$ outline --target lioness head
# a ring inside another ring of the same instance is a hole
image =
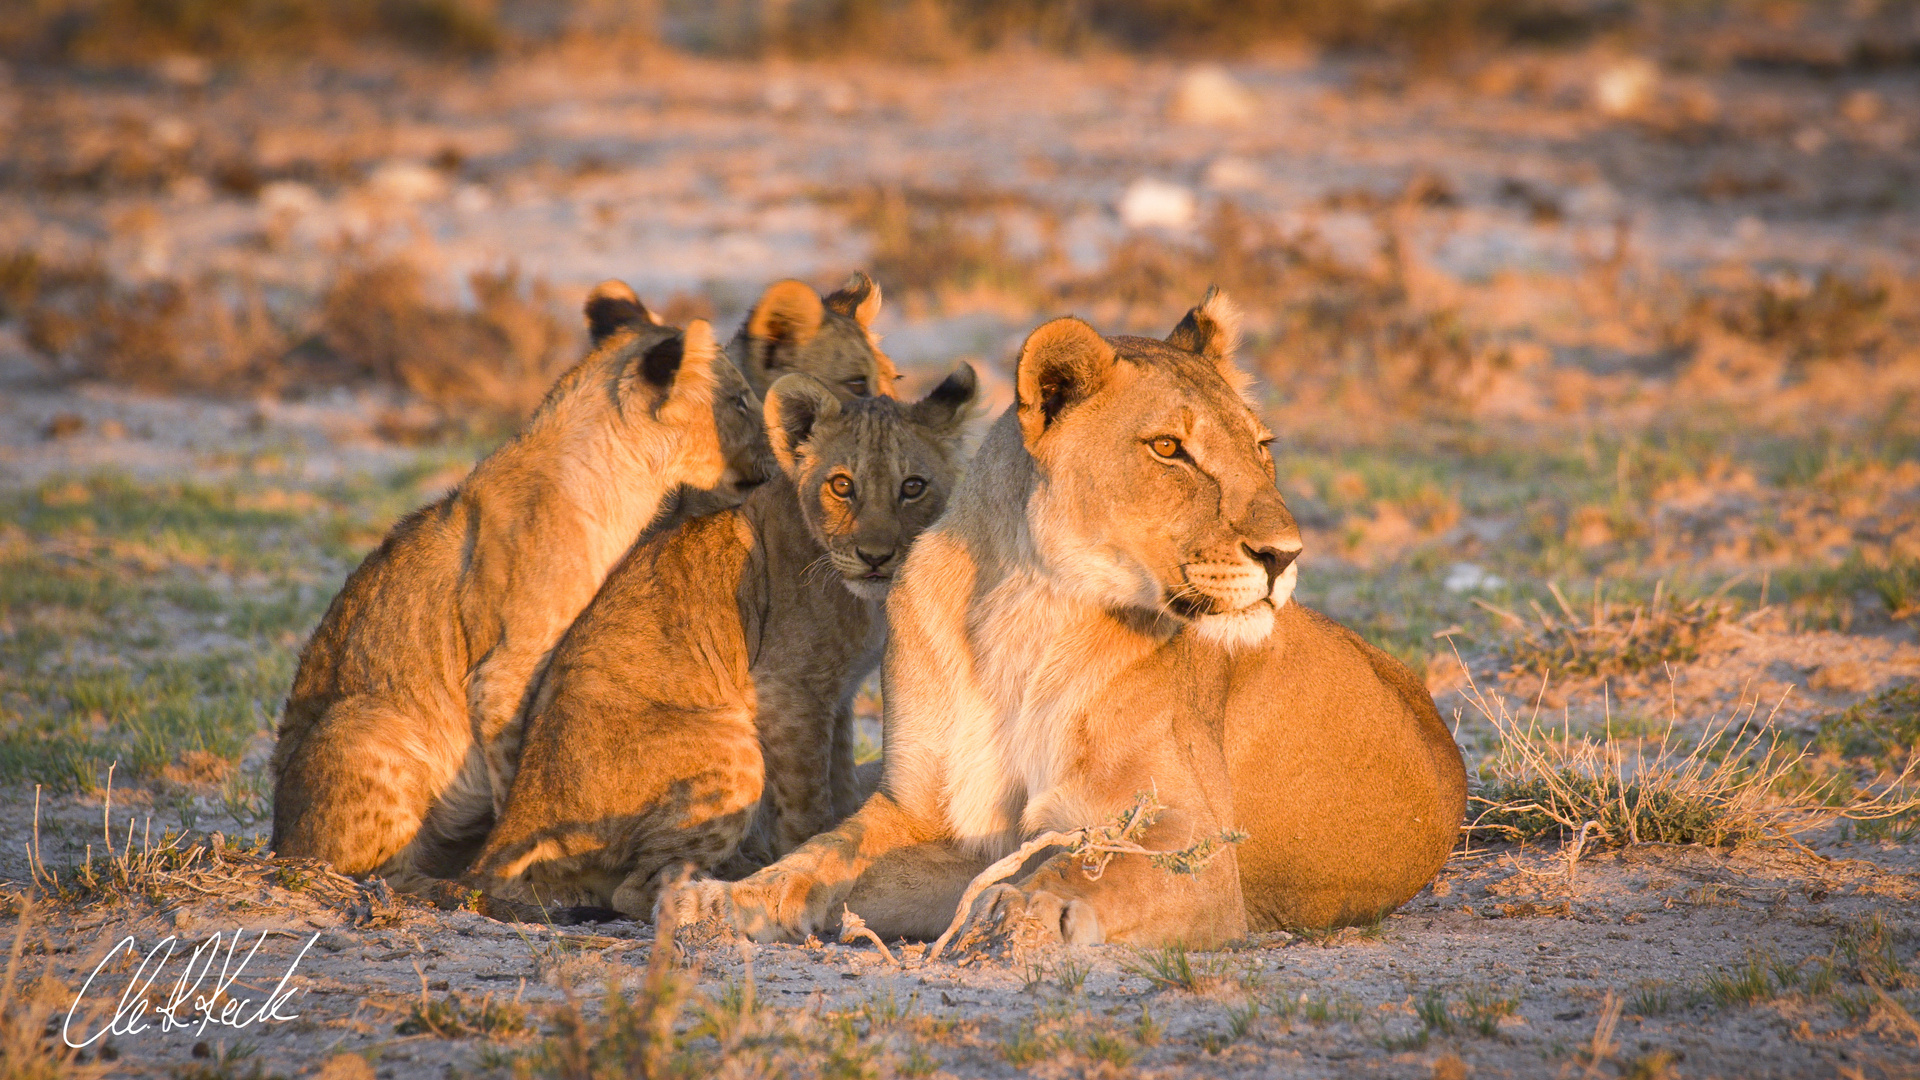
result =
[[[881,290],[866,274],[856,272],[835,292],[823,298],[804,282],[786,279],[767,287],[727,350],[755,389],[764,396],[773,383],[785,374],[799,372],[815,376],[842,400],[891,394],[897,373],[890,359],[882,353],[869,329],[881,306]]]
[[[723,505],[737,504],[747,491],[767,480],[775,467],[766,437],[760,399],[739,370],[719,348],[707,321],[693,320],[684,331],[663,324],[624,283],[611,279],[594,288],[584,309],[594,348],[614,373],[622,415],[634,419],[646,416],[659,424],[638,424],[634,438],[659,438],[663,427],[679,435],[678,465],[691,486],[707,490]]]
[[[1172,616],[1205,638],[1230,648],[1260,642],[1273,630],[1275,612],[1293,593],[1301,544],[1300,532],[1276,489],[1270,433],[1240,393],[1247,379],[1232,364],[1238,316],[1224,296],[1212,289],[1164,341],[1130,336],[1103,337],[1079,319],[1059,318],[1033,331],[1022,346],[1016,374],[1016,406],[1023,442],[1037,464],[1036,486],[1027,508],[1035,549],[1059,583],[1098,604]]]
[[[765,406],[768,435],[779,464],[797,486],[804,520],[851,592],[866,599],[883,599],[913,540],[940,515],[962,467],[961,431],[978,387],[972,367],[962,363],[925,397],[909,406],[887,395],[841,401],[824,382],[806,374],[789,374],[773,384]]]

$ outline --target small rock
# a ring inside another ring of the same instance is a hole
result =
[[[337,1054],[324,1063],[315,1076],[315,1080],[373,1080],[374,1074],[372,1067],[365,1058],[355,1054]]]
[[[153,66],[153,74],[164,82],[177,87],[189,89],[202,87],[211,81],[213,71],[211,63],[204,58],[190,54],[174,53],[160,58]]]
[[[1458,594],[1473,591],[1482,591],[1496,589],[1505,584],[1503,579],[1475,564],[1466,562],[1452,564],[1443,583],[1443,588],[1449,592]]]
[[[1600,73],[1594,84],[1594,101],[1600,111],[1609,117],[1622,118],[1637,114],[1649,104],[1657,87],[1659,76],[1658,68],[1651,62],[1642,57],[1630,57],[1609,66]]]
[[[1242,124],[1251,121],[1257,113],[1257,99],[1224,69],[1216,65],[1204,65],[1191,70],[1182,77],[1174,90],[1169,106],[1169,114],[1175,119],[1188,122],[1226,126]]]
[[[1229,155],[1217,158],[1207,166],[1204,179],[1207,186],[1217,190],[1248,190],[1260,187],[1264,178],[1257,166],[1243,158]]]
[[[1881,118],[1885,110],[1884,100],[1876,92],[1866,89],[1859,89],[1849,93],[1842,99],[1839,109],[1840,116],[1848,122],[1859,125],[1871,124]]]
[[[1184,186],[1151,178],[1140,178],[1129,185],[1120,203],[1119,211],[1122,222],[1130,228],[1154,228],[1185,229],[1193,223],[1197,210],[1194,193]]]
[[[42,429],[42,436],[49,441],[65,439],[81,433],[86,427],[86,420],[78,414],[63,411],[52,416]]]
[[[420,163],[408,161],[392,161],[384,164],[374,171],[368,182],[370,188],[379,195],[396,202],[409,203],[433,201],[445,195],[448,188],[446,177],[442,172]]]

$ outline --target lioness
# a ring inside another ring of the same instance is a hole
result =
[[[822,382],[802,373],[775,382],[764,406],[769,440],[783,472],[731,511],[694,520],[634,548],[567,632],[529,694],[523,754],[506,808],[467,880],[494,901],[490,913],[512,912],[514,904],[610,907],[629,916],[649,918],[662,873],[688,864],[711,871],[733,856],[752,823],[767,845],[753,865],[763,865],[856,809],[851,701],[859,684],[880,661],[886,588],[915,537],[940,514],[959,471],[961,426],[977,390],[974,370],[962,364],[922,400],[909,406],[884,396],[841,403]]]
[[[761,295],[727,347],[727,353],[755,393],[764,397],[773,382],[790,371],[817,376],[836,396],[847,400],[892,392],[897,373],[869,328],[881,308],[881,290],[866,274],[855,271],[839,289],[823,298],[804,282],[788,279],[771,284]],[[504,810],[521,751],[523,733],[517,721],[524,710],[524,691],[546,652],[534,658],[514,652],[486,662],[474,675],[470,717],[474,739],[483,749],[492,810],[496,817]],[[688,520],[727,509],[740,501],[736,492],[706,490],[696,483],[675,488],[643,532],[628,538],[634,543],[668,532]],[[546,638],[549,647],[564,628],[564,624]],[[591,596],[591,591],[574,608],[575,614]]]
[[[349,875],[377,870],[404,889],[460,870],[452,852],[486,828],[493,806],[471,715],[508,703],[517,708],[529,676],[675,486],[685,484],[737,502],[770,471],[758,399],[701,320],[682,331],[660,325],[623,283],[609,281],[596,288],[584,308],[594,349],[557,381],[518,435],[487,457],[447,496],[403,519],[348,579],[303,651],[285,708],[271,767],[275,782],[273,848],[279,855],[322,858]]]
[[[1446,859],[1464,810],[1464,763],[1424,688],[1401,664],[1329,619],[1290,603],[1301,538],[1275,486],[1269,433],[1237,389],[1246,382],[1230,360],[1237,319],[1224,298],[1213,292],[1165,340],[1102,336],[1076,318],[1051,321],[1029,335],[1017,359],[1016,402],[993,426],[941,520],[917,542],[888,600],[883,782],[856,814],[773,865],[737,883],[702,882],[673,894],[678,918],[721,915],[758,940],[796,939],[833,925],[846,903],[882,936],[935,936],[949,923],[965,884],[988,863],[1037,833],[1108,823],[1148,791],[1169,809],[1137,839],[1149,850],[1179,850],[1234,825],[1250,835],[1193,876],[1174,875],[1139,855],[1120,855],[1095,879],[1065,851],[982,895],[967,916],[981,930],[1016,917],[1046,937],[1073,942],[1218,944],[1256,928],[1335,925],[1376,918],[1414,895]]]

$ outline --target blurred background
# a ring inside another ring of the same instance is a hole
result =
[[[598,279],[623,277],[673,322],[709,316],[729,335],[767,282],[794,275],[825,289],[862,267],[886,290],[880,329],[915,393],[961,357],[981,366],[997,408],[1017,341],[1042,318],[1076,312],[1108,331],[1162,333],[1216,281],[1247,309],[1246,363],[1281,440],[1280,487],[1308,532],[1301,593],[1415,666],[1451,712],[1468,671],[1606,738],[1644,738],[1763,701],[1847,784],[1901,763],[1920,734],[1920,83],[1920,3],[1655,0],[1080,0],[774,0],[510,3],[481,0],[2,0],[0,29],[0,776],[88,787],[106,762],[219,790],[233,814],[260,807],[256,762],[300,644],[349,568],[403,511],[438,495],[514,425],[584,345],[578,306]],[[1494,737],[1468,715],[1462,741]]]

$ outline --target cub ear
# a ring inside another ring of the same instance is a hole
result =
[[[863,328],[870,328],[881,307],[882,295],[879,287],[865,272],[855,271],[835,292],[824,299],[825,306],[839,314],[854,318]]]
[[[770,445],[783,470],[791,477],[798,478],[800,452],[821,423],[840,414],[840,402],[822,382],[807,373],[791,373],[777,380],[770,389],[765,402],[764,413]]]
[[[812,340],[824,320],[825,309],[818,294],[804,282],[790,279],[777,282],[767,288],[749,315],[746,329],[750,337],[797,345]]]
[[[633,326],[662,326],[660,318],[648,310],[629,286],[618,280],[607,280],[594,287],[585,305],[584,312],[592,343],[596,346],[618,331]]]
[[[1213,361],[1223,377],[1238,393],[1245,394],[1252,380],[1233,361],[1239,345],[1241,316],[1238,307],[1214,284],[1208,290],[1200,304],[1189,311],[1165,340],[1170,346],[1199,354]]]
[[[958,364],[949,375],[923,398],[909,407],[908,414],[912,421],[943,436],[950,435],[958,431],[967,419],[978,390],[977,375],[971,366],[963,362]]]
[[[721,355],[710,326],[705,320],[693,320],[683,333],[668,337],[648,348],[637,360],[638,373],[643,381],[656,390],[666,392],[674,397],[684,397],[702,390],[710,390],[714,382],[713,363]]]
[[[1025,443],[1031,452],[1041,437],[1065,409],[1086,399],[1104,383],[1117,359],[1113,348],[1098,332],[1079,318],[1063,317],[1042,325],[1028,336],[1018,356],[1016,375],[1016,405]]]

